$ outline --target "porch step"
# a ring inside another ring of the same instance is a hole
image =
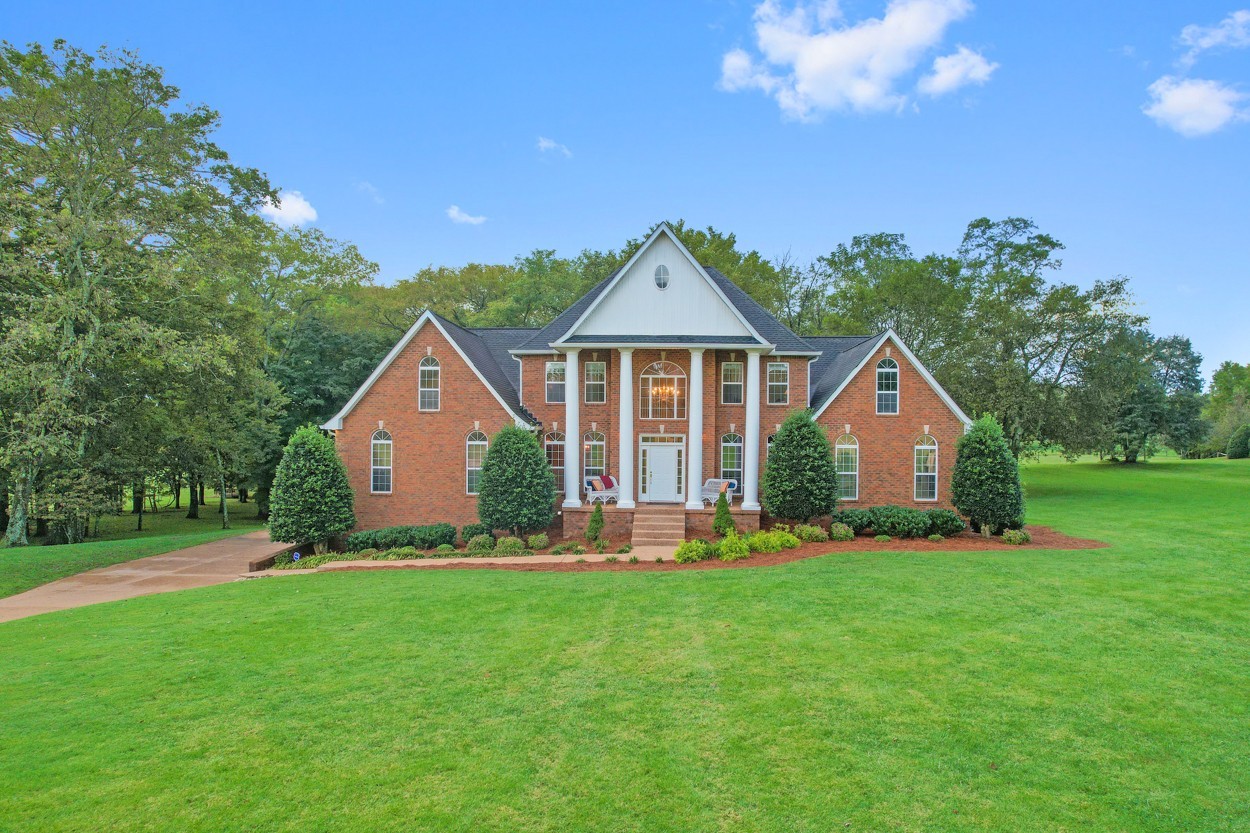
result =
[[[632,545],[636,547],[643,546],[676,546],[685,539],[685,508],[681,505],[653,505],[641,504],[636,508],[633,522]]]

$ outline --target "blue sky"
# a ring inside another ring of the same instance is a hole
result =
[[[291,220],[305,201],[326,233],[357,243],[389,283],[429,264],[505,261],[539,246],[572,255],[582,248],[614,248],[664,218],[736,232],[743,247],[810,260],[860,232],[903,231],[916,252],[954,251],[968,220],[1024,215],[1065,243],[1063,279],[1085,285],[1097,278],[1128,275],[1156,333],[1190,335],[1211,369],[1222,360],[1250,361],[1250,120],[1250,1],[1149,3],[1126,2],[972,3],[967,0],[852,0],[812,3],[670,2],[614,4],[408,4],[359,9],[319,3],[173,4],[60,2],[9,6],[0,35],[15,44],[64,38],[77,45],[129,47],[163,68],[188,100],[207,103],[223,115],[218,139],[237,161],[263,169],[285,191]]]

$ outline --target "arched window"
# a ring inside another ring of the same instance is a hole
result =
[[[686,377],[681,368],[672,362],[660,361],[650,365],[643,370],[640,381],[639,413],[640,419],[684,419],[686,415]]]
[[[720,478],[735,481],[736,485],[734,491],[740,494],[743,488],[743,470],[744,452],[743,437],[735,433],[728,433],[721,437],[720,472]]]
[[[441,403],[440,384],[441,369],[439,361],[432,356],[427,356],[421,359],[419,366],[419,411],[439,411]]]
[[[668,267],[664,265],[658,265],[655,270],[654,275],[655,285],[662,290],[666,289],[669,284],[670,279],[670,275]]]
[[[476,430],[469,433],[466,438],[466,494],[475,495],[479,493],[481,473],[488,446],[488,438],[483,432]]]
[[[393,442],[391,434],[384,430],[379,429],[373,433],[371,440],[371,493],[380,494],[390,494],[392,490],[392,460]]]
[[[881,360],[877,365],[876,388],[876,413],[890,415],[899,413],[899,367],[896,361],[888,357]]]
[[[936,501],[938,492],[938,447],[936,441],[932,436],[924,435],[916,440],[914,452],[914,476],[915,482],[914,495],[915,501]]]
[[[594,431],[584,433],[583,444],[583,477],[603,476],[606,472],[606,439],[603,433]]]
[[[858,499],[858,460],[859,447],[857,439],[853,435],[845,434],[837,438],[835,445],[835,466],[838,479],[839,499],[845,501],[854,501]]]
[[[775,434],[769,434],[766,439],[766,460],[771,454],[771,452],[776,436]]]
[[[544,445],[547,461],[552,470],[555,477],[555,486],[558,493],[564,493],[565,453],[565,434],[561,432],[547,432],[544,438]]]

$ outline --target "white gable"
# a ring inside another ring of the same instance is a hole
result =
[[[658,336],[673,335],[752,336],[750,330],[666,231],[656,235],[600,299],[570,335],[637,335]],[[669,275],[668,287],[662,290],[655,283],[656,268],[666,266]]]

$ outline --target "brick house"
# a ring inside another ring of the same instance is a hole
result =
[[[756,528],[760,522],[759,477],[771,437],[791,410],[809,407],[834,444],[843,507],[892,503],[923,508],[950,505],[950,475],[957,440],[970,420],[892,331],[866,336],[798,337],[716,270],[699,264],[666,225],[661,225],[633,257],[544,328],[532,329],[465,329],[430,311],[423,313],[337,415],[322,427],[332,431],[356,493],[356,513],[361,528],[446,521],[459,526],[476,521],[477,478],[490,437],[508,423],[536,431],[555,473],[560,504],[554,533],[574,536],[584,529],[588,514],[586,478],[609,476],[620,497],[605,507],[608,536],[629,537],[636,517],[648,511],[684,512],[687,533],[707,533],[713,510],[699,498],[706,478],[735,481],[733,508],[740,529]]]

